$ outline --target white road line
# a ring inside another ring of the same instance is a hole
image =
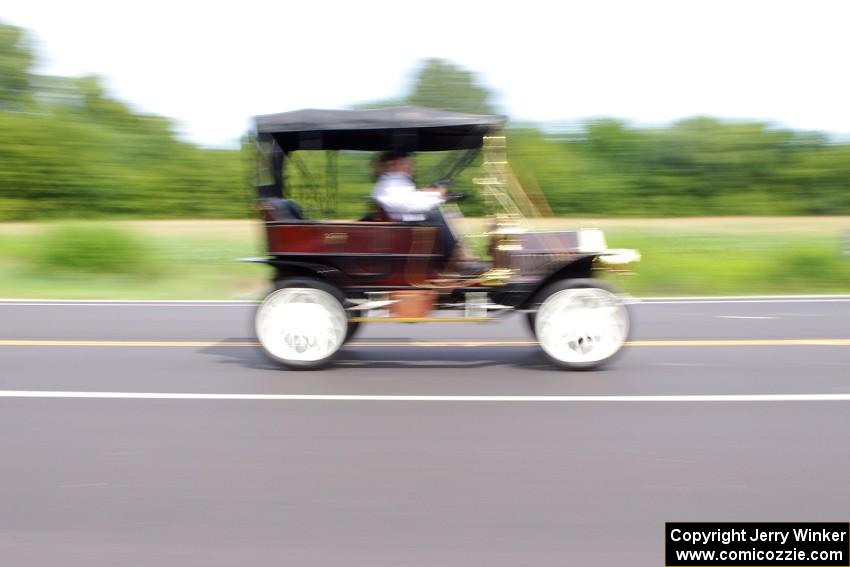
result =
[[[651,402],[795,402],[850,401],[850,394],[739,394],[717,395],[588,395],[584,396],[568,395],[372,395],[324,394],[239,394],[181,393],[50,391],[0,390],[0,398],[47,398],[190,400],[277,401],[372,401],[421,402]]]
[[[168,340],[164,341],[138,340],[78,340],[56,339],[0,339],[0,347],[96,347],[147,348],[256,347],[260,345],[257,341],[186,340]],[[626,341],[626,345],[632,347],[756,347],[813,346],[846,347],[850,346],[850,338],[814,338],[812,339],[704,339],[644,340]],[[495,340],[455,340],[437,341],[433,340],[415,341],[411,340],[403,341],[360,340],[348,343],[348,347],[413,348],[457,347],[465,348],[480,347],[530,347],[539,345],[537,341]]]
[[[767,303],[771,304],[780,303],[850,303],[850,298],[840,297],[823,297],[819,298],[809,297],[801,297],[799,298],[750,298],[746,299],[730,298],[696,299],[672,299],[668,300],[658,299],[642,299],[637,302],[638,305],[657,305],[680,304],[760,304]]]
[[[0,303],[21,303],[42,302],[52,304],[56,303],[79,304],[119,304],[123,303],[136,304],[165,303],[163,304],[204,304],[208,303],[213,304],[254,304],[259,302],[252,300],[233,300],[211,299],[66,299],[60,298],[56,299],[46,298],[0,298]]]
[[[705,300],[750,300],[754,299],[761,300],[789,300],[812,299],[838,299],[850,301],[850,295],[846,294],[792,294],[790,295],[747,295],[725,296],[667,296],[642,298],[642,301],[652,302],[657,301],[682,301]]]
[[[71,307],[89,306],[94,307],[242,307],[258,305],[258,301],[224,301],[178,300],[158,301],[134,300],[130,301],[96,300],[58,300],[54,301],[46,300],[0,300],[0,307],[7,306],[28,306]]]
[[[34,299],[0,299],[0,307],[7,306],[84,307],[104,306],[109,307],[239,307],[258,305],[259,301],[251,300],[114,300]],[[644,298],[628,297],[624,298],[629,304],[644,305],[695,304],[731,304],[786,303],[850,303],[850,295],[800,295],[798,296],[716,296],[694,297],[666,297]]]
[[[765,320],[771,320],[776,319],[776,317],[770,316],[748,316],[726,315],[720,315],[715,318],[728,319],[744,319]]]

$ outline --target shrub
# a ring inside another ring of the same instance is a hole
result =
[[[33,263],[42,270],[102,274],[151,274],[155,272],[155,259],[152,251],[141,238],[128,232],[106,225],[64,224],[53,227],[34,244]]]
[[[807,281],[815,292],[820,288],[845,287],[850,285],[850,261],[846,256],[842,256],[838,246],[831,247],[802,246],[798,245],[782,251],[777,256],[768,277],[776,281],[786,284],[803,284]]]

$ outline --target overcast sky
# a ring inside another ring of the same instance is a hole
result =
[[[562,1],[366,0],[234,1],[74,1],[4,0],[0,19],[29,29],[42,59],[39,72],[60,75],[98,74],[104,77],[111,92],[138,109],[172,117],[184,138],[215,147],[235,144],[252,115],[313,107],[333,108],[400,95],[419,59],[443,57],[478,73],[484,83],[498,94],[502,111],[521,120],[573,122],[591,117],[614,116],[645,124],[661,124],[697,114],[736,119],[757,118],[796,128],[850,134],[850,2],[814,1]]]

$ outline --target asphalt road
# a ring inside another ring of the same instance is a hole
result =
[[[664,301],[636,304],[634,343],[610,370],[576,373],[554,370],[543,361],[519,317],[487,324],[367,325],[331,369],[298,373],[277,369],[252,345],[250,304],[0,302],[0,565],[204,565],[663,565],[663,522],[693,520],[850,520],[850,298],[801,300]]]

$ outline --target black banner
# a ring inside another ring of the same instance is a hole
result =
[[[667,522],[665,526],[665,566],[670,567],[734,566],[741,567],[793,566],[816,567],[850,567],[850,524],[835,522]]]

